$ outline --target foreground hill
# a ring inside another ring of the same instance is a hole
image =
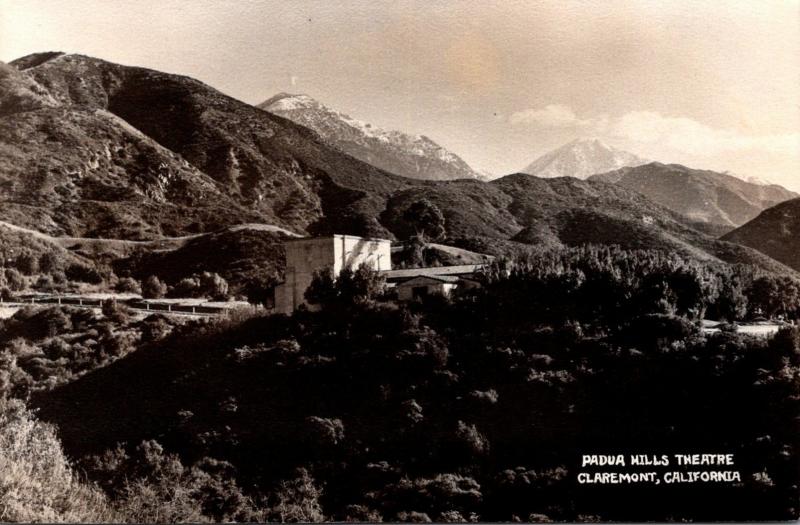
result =
[[[639,192],[656,202],[661,204],[696,221],[730,227],[739,226],[752,219],[765,209],[798,195],[777,185],[767,185],[748,182],[730,175],[707,170],[697,170],[674,164],[667,165],[653,162],[642,166],[628,167],[593,176],[591,180],[599,180],[618,184]]]
[[[446,180],[465,178],[481,178],[480,174],[473,170],[461,158],[424,136],[407,134],[399,131],[381,129],[329,108],[309,96],[281,93],[258,105],[262,109],[289,119],[296,123],[314,130],[327,142],[353,157],[392,173],[415,179]]]
[[[568,176],[585,179],[592,175],[628,166],[636,166],[647,163],[648,161],[630,153],[612,147],[597,139],[579,139],[569,143],[538,158],[521,171],[530,175],[547,178]]]
[[[800,198],[784,202],[764,211],[753,220],[726,235],[724,240],[738,243],[753,248],[794,269],[800,271]]]
[[[266,505],[287,486],[314,498],[320,521],[465,522],[464,514],[476,521],[614,521],[796,518],[797,401],[794,369],[800,332],[790,327],[770,341],[734,334],[704,335],[697,325],[707,306],[731,316],[737,294],[719,293],[737,274],[724,266],[699,264],[672,254],[593,247],[548,253],[502,272],[498,266],[482,278],[483,286],[445,301],[396,305],[382,303],[372,294],[332,284],[316,312],[300,311],[291,317],[275,316],[195,322],[163,332],[151,330],[133,352],[58,388],[33,392],[32,403],[41,419],[56,424],[69,455],[101,454],[84,462],[88,478],[106,487],[136,481],[143,462],[128,461],[123,451],[157,465],[161,449],[180,454],[180,460],[234,480],[257,504]],[[742,483],[643,485],[633,500],[613,486],[602,494],[596,486],[576,487],[576,450],[590,450],[599,443],[612,450],[712,450],[723,445],[736,452]],[[220,498],[220,490],[199,491],[194,483],[186,496],[204,498],[210,511],[230,509],[245,498]],[[59,355],[48,342],[46,353],[26,367],[38,378]],[[174,494],[185,484],[166,484],[168,504],[174,506]],[[181,465],[176,458],[164,471],[174,472]]]

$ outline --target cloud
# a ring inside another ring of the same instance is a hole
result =
[[[718,154],[732,151],[755,150],[779,154],[800,155],[800,133],[794,133],[763,135],[751,135],[728,129],[716,129],[686,117],[665,117],[656,112],[644,111],[633,111],[615,119],[608,131],[613,136],[643,143],[657,143],[676,150],[692,154]]]
[[[593,125],[591,120],[582,120],[578,118],[573,110],[568,106],[557,104],[551,104],[539,109],[529,109],[513,113],[509,118],[512,125],[528,124],[529,125],[537,125],[541,127],[561,128],[572,127],[585,127]]]
[[[730,129],[716,129],[687,117],[668,117],[652,111],[632,111],[617,117],[602,116],[581,118],[567,105],[552,104],[541,108],[524,110],[512,114],[509,118],[511,125],[525,125],[543,128],[575,128],[588,133],[650,145],[654,145],[689,154],[709,156],[730,152],[757,151],[782,155],[800,156],[800,133],[753,135]]]

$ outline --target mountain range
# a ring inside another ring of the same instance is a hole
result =
[[[781,202],[797,197],[798,195],[779,186],[754,183],[723,173],[706,170],[698,170],[675,164],[663,164],[655,162],[635,167],[627,167],[601,174],[594,175],[589,179],[615,183],[641,193],[651,199],[697,222],[713,224],[732,229],[751,220],[764,210]]]
[[[678,252],[699,260],[754,264],[771,271],[787,273],[790,269],[751,248],[720,240],[698,229],[695,221],[619,183],[573,178],[541,178],[519,173],[486,182],[473,177],[439,181],[413,179],[384,171],[339,150],[317,133],[290,120],[231,98],[197,80],[141,68],[124,66],[81,55],[45,53],[26,56],[0,69],[0,209],[6,222],[59,237],[152,240],[209,233],[171,256],[162,254],[143,265],[150,271],[159,271],[169,259],[171,268],[182,267],[179,256],[206,257],[216,242],[228,254],[245,253],[259,230],[250,228],[246,234],[230,227],[253,223],[272,225],[300,235],[339,233],[398,239],[409,229],[404,213],[412,203],[426,198],[439,208],[446,219],[447,244],[496,256],[530,249],[595,243]],[[258,253],[272,252],[264,258],[264,272],[273,271],[283,233],[273,233]],[[226,261],[216,261],[216,267],[224,274]],[[170,281],[182,277],[171,270]]]
[[[545,178],[550,178],[567,176],[584,179],[596,174],[630,166],[637,166],[650,162],[631,153],[614,148],[595,138],[576,139],[539,157],[521,171],[524,173]]]
[[[446,180],[483,177],[459,157],[423,135],[411,135],[398,131],[381,129],[329,108],[309,96],[280,93],[258,105],[262,109],[281,116],[317,132],[327,143],[360,160],[389,172],[415,179]]]

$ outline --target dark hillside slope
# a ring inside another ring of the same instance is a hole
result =
[[[681,253],[698,260],[720,260],[730,263],[752,264],[779,273],[793,273],[789,269],[754,250],[719,240],[694,228],[696,223],[679,214],[651,201],[639,193],[617,185],[596,181],[584,181],[569,177],[544,179],[524,174],[513,174],[485,184],[479,181],[463,180],[420,184],[393,194],[380,218],[382,223],[400,238],[408,228],[404,225],[403,213],[414,201],[425,198],[440,208],[445,218],[448,238],[460,246],[485,253],[498,254],[514,253],[520,246],[531,245],[541,248],[595,244],[617,245],[631,249],[656,249]]]
[[[20,112],[0,117],[0,206],[5,221],[51,234],[91,237],[110,237],[140,239],[217,229],[226,224],[252,221],[259,216],[229,200],[216,182],[180,157],[139,132],[114,115],[103,110],[83,107],[53,107]]]
[[[186,276],[206,272],[215,272],[225,278],[234,294],[241,293],[249,283],[263,281],[284,273],[284,251],[282,243],[290,237],[280,232],[267,232],[256,229],[244,228],[234,228],[204,235],[189,240],[179,247],[171,250],[143,250],[126,257],[117,259],[113,265],[116,272],[121,275],[131,275],[140,280],[154,274],[172,286]]]
[[[725,240],[751,247],[796,270],[800,271],[800,199],[794,199],[775,206],[764,211],[756,218],[725,236]]]
[[[691,222],[683,216],[671,211],[636,192],[612,184],[568,178],[541,179],[518,173],[491,182],[515,199],[508,210],[526,227],[513,238],[517,241],[572,246],[588,243],[601,244],[613,244],[632,249],[658,249],[677,252],[701,260],[712,258],[735,264],[751,264],[780,273],[792,273],[789,269],[753,250],[718,240],[693,228]]]
[[[78,55],[61,55],[29,68],[31,56],[12,63],[45,87],[60,103],[108,110],[213,178],[233,201],[258,213],[264,221],[300,231],[340,229],[339,221],[357,223],[366,233],[387,234],[373,219],[381,209],[383,196],[412,182],[358,161],[328,146],[313,132],[284,119],[229,97],[194,79],[140,68],[128,67]],[[351,210],[351,214],[338,215],[333,212],[345,207]]]

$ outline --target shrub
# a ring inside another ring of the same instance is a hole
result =
[[[355,270],[345,267],[335,279],[331,268],[315,272],[311,283],[305,293],[306,300],[310,303],[328,307],[362,305],[369,303],[381,295],[384,289],[385,277],[373,270],[370,266],[362,264]]]
[[[125,323],[130,317],[130,311],[126,305],[119,303],[114,299],[107,299],[102,302],[101,306],[101,310],[104,316],[116,323]]]
[[[462,421],[458,421],[455,435],[458,441],[473,455],[483,455],[488,453],[490,447],[489,442],[485,436],[479,432],[474,424],[468,424]]]
[[[249,303],[262,306],[266,308],[270,308],[274,307],[275,291],[275,287],[278,281],[273,275],[268,277],[251,280],[246,286],[244,292]]]
[[[15,267],[25,275],[33,275],[39,272],[39,261],[37,257],[30,253],[23,253],[18,255],[15,261]]]
[[[27,285],[27,283],[25,279],[19,271],[14,268],[6,268],[5,273],[5,277],[8,287],[13,291],[21,291],[25,289]]]
[[[139,282],[134,279],[130,277],[124,277],[119,279],[115,287],[115,290],[120,293],[142,294],[142,288]]]
[[[73,263],[66,268],[65,273],[66,277],[71,281],[83,282],[90,284],[99,284],[103,282],[103,275],[95,268],[81,264]]]
[[[198,522],[265,521],[254,510],[249,499],[243,495],[233,479],[233,467],[228,463],[205,457],[191,467],[184,466],[176,455],[167,453],[157,441],[144,441],[129,454],[122,448],[87,458],[83,464],[113,497],[115,505],[128,521],[142,523],[173,522]]]
[[[144,298],[155,299],[164,297],[167,291],[167,287],[157,276],[149,276],[142,284],[142,294]]]
[[[52,292],[56,290],[55,284],[53,278],[49,275],[41,275],[37,280],[34,286],[37,290],[44,292]]]
[[[333,446],[341,443],[344,439],[344,427],[341,419],[332,419],[312,416],[305,419],[308,428],[307,437],[313,442],[316,447],[322,447]]]
[[[302,522],[311,523],[318,523],[326,520],[322,511],[322,506],[319,501],[323,491],[315,484],[314,480],[305,468],[301,468],[294,479],[281,482],[280,487],[276,493],[277,502],[271,511],[281,522],[298,523]]]
[[[282,482],[275,494],[277,501],[270,511],[278,521],[285,522],[321,522],[325,520],[320,501],[322,490],[316,485],[314,480],[305,468],[299,468],[295,478]]]
[[[229,290],[229,286],[226,280],[216,273],[204,272],[200,276],[200,287],[203,293],[212,299],[220,301],[228,299]]]
[[[180,280],[170,291],[170,295],[174,297],[195,297],[199,294],[200,286],[200,280],[196,277],[187,277]]]
[[[52,427],[36,420],[20,401],[0,401],[0,477],[0,522],[97,522],[120,521],[120,517],[112,510],[106,498],[99,489],[79,479],[68,462]]]
[[[56,254],[52,252],[45,252],[40,255],[38,262],[39,269],[42,273],[51,274],[56,271],[60,269],[60,261]]]

